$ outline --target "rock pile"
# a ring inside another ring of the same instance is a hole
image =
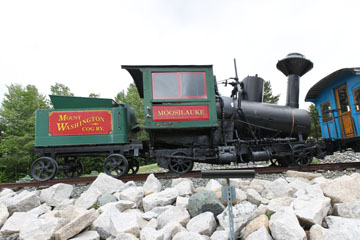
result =
[[[192,180],[186,179],[173,179],[171,187],[163,189],[162,183],[151,174],[141,188],[133,182],[125,183],[101,173],[87,190],[77,199],[72,198],[73,185],[57,184],[44,190],[14,192],[9,189],[3,189],[0,193],[0,238],[5,239],[13,237],[28,240],[64,239],[89,240],[101,239],[114,240],[130,240],[134,239],[149,240],[184,240],[192,239],[217,240],[228,239],[229,224],[226,203],[221,201],[221,188],[223,180],[210,180],[205,187],[194,188]],[[233,179],[229,182],[236,188],[237,199],[233,204],[234,225],[236,234],[239,238],[248,240],[269,239],[316,240],[331,239],[359,239],[360,233],[360,174],[356,173],[331,180],[323,177],[319,174],[288,171],[285,178],[280,178],[273,181],[255,179],[249,180]]]

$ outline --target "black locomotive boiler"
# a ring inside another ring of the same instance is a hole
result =
[[[128,66],[123,66],[132,76],[141,98],[144,98],[145,130],[149,133],[150,143],[150,156],[156,158],[159,166],[176,173],[184,173],[192,170],[194,162],[199,162],[215,164],[246,163],[253,161],[269,161],[274,164],[282,166],[295,165],[305,166],[311,163],[313,156],[321,157],[323,153],[315,142],[306,142],[310,129],[310,117],[307,111],[298,109],[299,89],[299,78],[312,69],[313,63],[300,54],[293,53],[277,63],[277,68],[288,77],[286,106],[262,103],[264,80],[256,76],[248,77],[240,82],[237,76],[225,82],[233,87],[231,97],[220,96],[211,65],[204,65]]]

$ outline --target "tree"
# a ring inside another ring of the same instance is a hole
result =
[[[320,127],[319,116],[318,111],[315,105],[314,104],[310,104],[309,108],[308,106],[308,111],[310,115],[311,119],[311,127],[309,136],[313,138],[320,137],[321,137],[321,131]]]
[[[139,124],[140,128],[143,128],[145,123],[144,110],[144,100],[140,98],[136,87],[134,84],[130,84],[126,91],[126,93],[124,90],[118,93],[114,100],[118,103],[120,103],[129,104],[131,108],[135,110],[135,115]],[[148,135],[147,134],[143,129],[138,135],[139,140],[144,140],[148,139]]]
[[[89,96],[91,98],[96,98],[100,97],[100,94],[92,93],[90,93]]]
[[[272,93],[272,89],[270,81],[265,81],[264,84],[264,89],[263,102],[267,103],[276,104],[278,103],[280,96],[280,94],[279,94],[275,96]]]
[[[59,83],[55,83],[55,85],[53,85],[50,87],[51,93],[52,95],[69,96],[74,96],[74,95],[70,90],[70,88],[63,84]]]
[[[8,86],[8,93],[6,93],[0,111],[0,126],[2,127],[1,134],[0,150],[2,157],[0,161],[0,171],[6,174],[1,177],[0,181],[13,181],[28,174],[32,160],[35,160],[35,155],[33,150],[35,134],[35,111],[38,109],[45,109],[49,108],[49,104],[45,96],[39,94],[37,88],[32,85],[27,85],[25,88],[20,85],[13,85]]]

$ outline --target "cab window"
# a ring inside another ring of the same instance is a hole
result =
[[[207,98],[205,72],[162,72],[160,73],[152,73],[153,99],[201,99]]]
[[[321,113],[323,122],[327,122],[332,120],[332,116],[331,109],[330,101],[329,101],[327,102],[326,102],[322,104],[321,105]]]
[[[356,112],[360,112],[360,88],[358,88],[353,91],[354,100],[355,108]]]

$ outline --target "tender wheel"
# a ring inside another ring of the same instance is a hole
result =
[[[116,178],[122,176],[127,173],[129,168],[129,164],[127,160],[123,155],[119,154],[111,154],[105,159],[104,164],[104,169],[105,173],[111,176]]]
[[[188,155],[186,153],[182,152],[175,152],[174,154],[173,152],[171,159],[170,158],[169,169],[170,171],[179,174],[186,173],[192,170],[193,166],[193,162],[191,159],[183,158],[184,157],[188,157]]]
[[[54,178],[57,172],[58,168],[57,162],[52,158],[48,157],[40,157],[32,163],[31,170],[31,174],[33,178],[37,181],[45,181],[50,180]]]
[[[131,174],[132,175],[137,173],[139,169],[139,162],[135,159],[131,159],[129,162],[129,167],[128,174]]]
[[[297,144],[299,145],[295,145],[292,150],[293,152],[293,159],[295,164],[299,166],[308,166],[312,161],[313,157],[313,153],[311,149],[307,149],[303,144]]]
[[[84,170],[84,167],[83,163],[79,160],[70,160],[72,161],[65,162],[63,168],[63,172],[65,177],[71,178],[76,177],[80,177],[82,174]]]

